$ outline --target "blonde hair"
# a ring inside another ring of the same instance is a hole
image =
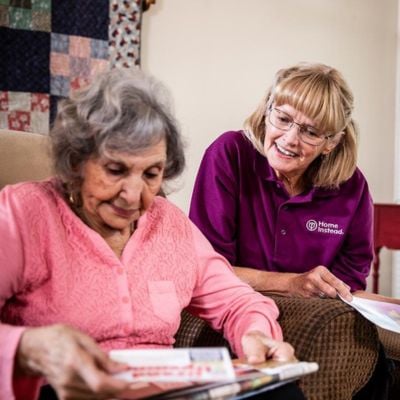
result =
[[[310,165],[304,174],[304,183],[308,185],[326,188],[337,187],[351,177],[356,169],[357,153],[357,143],[358,129],[352,118],[353,102],[353,94],[341,74],[334,68],[321,64],[300,63],[292,67],[279,70],[271,87],[258,107],[245,122],[244,127],[246,134],[256,149],[265,156],[263,147],[266,129],[265,119],[268,110],[273,104],[277,106],[287,104],[299,111],[315,122],[319,130],[332,135],[343,131],[339,144],[328,154],[319,156]]]

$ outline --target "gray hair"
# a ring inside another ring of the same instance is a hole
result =
[[[183,171],[185,163],[182,139],[175,120],[170,110],[168,93],[164,86],[159,82],[137,69],[113,69],[96,77],[88,86],[74,93],[71,97],[60,102],[54,125],[50,132],[54,170],[64,183],[75,186],[81,183],[81,170],[83,165],[89,158],[102,155],[106,151],[115,151],[136,154],[165,138],[167,150],[167,159],[164,175],[164,180],[175,178]]]

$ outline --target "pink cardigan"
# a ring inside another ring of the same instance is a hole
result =
[[[31,378],[13,378],[13,363],[19,339],[25,327],[42,326],[57,323],[69,324],[92,336],[105,351],[116,348],[149,347],[171,347],[174,342],[174,336],[179,326],[181,310],[186,307],[194,314],[208,321],[213,328],[223,332],[237,354],[242,355],[240,340],[243,334],[250,329],[259,329],[274,338],[283,338],[277,320],[278,311],[273,301],[255,292],[235,276],[226,260],[215,252],[201,233],[180,210],[164,199],[157,197],[149,210],[139,221],[138,228],[127,243],[119,259],[99,234],[84,224],[71,210],[57,190],[57,181],[53,179],[37,183],[24,183],[6,187],[0,193],[0,329],[0,399],[33,399],[41,381]]]

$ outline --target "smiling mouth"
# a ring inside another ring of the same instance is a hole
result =
[[[129,218],[133,216],[133,215],[141,210],[137,209],[124,209],[111,204],[111,206],[114,211],[117,215],[122,217],[125,218]]]
[[[280,146],[279,144],[275,142],[275,146],[278,152],[281,154],[285,156],[292,157],[296,157],[299,156],[295,153],[289,151]]]

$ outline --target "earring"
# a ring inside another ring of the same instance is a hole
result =
[[[69,192],[68,199],[71,205],[74,205],[75,201],[74,197],[72,192]]]
[[[69,203],[72,207],[78,208],[82,205],[81,203],[80,192],[75,187],[75,190],[73,185],[68,185],[66,191],[67,198]]]

